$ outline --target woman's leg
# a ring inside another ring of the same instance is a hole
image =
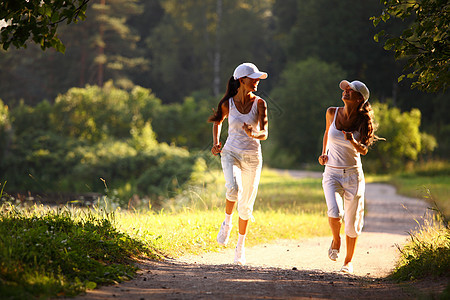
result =
[[[248,220],[244,220],[240,218],[239,219],[239,234],[244,235],[246,235],[248,226]]]
[[[353,269],[351,262],[354,254],[358,236],[361,234],[364,222],[364,197],[365,187],[364,174],[361,168],[350,171],[348,175],[348,180],[346,181],[345,203],[345,222],[346,244],[347,251],[342,271],[352,273]]]
[[[224,175],[225,179],[226,193],[225,220],[221,225],[217,238],[217,242],[222,245],[227,245],[230,235],[232,227],[232,216],[235,206],[236,202],[238,199],[239,188],[237,178],[241,177],[240,176],[239,168],[237,168],[238,161],[236,159],[231,153],[224,151],[222,152],[221,161]]]
[[[346,235],[346,242],[347,252],[346,257],[344,263],[344,265],[348,265],[352,260],[354,253],[355,248],[357,240],[357,237],[353,238]]]
[[[342,223],[340,218],[336,218],[328,217],[329,224],[332,232],[333,237],[333,241],[331,247],[332,249],[336,249],[339,250],[341,245],[341,243],[340,232]]]
[[[226,206],[225,208],[226,214],[231,215],[233,214],[236,202],[237,201],[231,201],[227,199],[226,202]]]

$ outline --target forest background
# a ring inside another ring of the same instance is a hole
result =
[[[67,48],[64,54],[49,48],[44,53],[37,45],[29,45],[27,49],[10,49],[0,52],[2,71],[0,75],[0,124],[2,144],[0,155],[0,180],[6,182],[6,191],[63,192],[104,192],[106,186],[120,205],[126,205],[132,198],[147,199],[146,203],[158,207],[161,203],[182,193],[186,186],[207,184],[215,176],[207,170],[219,167],[219,160],[211,155],[211,125],[206,120],[225,91],[226,83],[237,64],[248,61],[269,73],[269,79],[260,82],[258,94],[268,102],[269,112],[270,138],[262,143],[266,166],[291,169],[317,167],[317,158],[321,151],[326,107],[341,105],[339,83],[343,79],[364,81],[368,86],[379,127],[378,135],[387,139],[377,143],[363,162],[366,170],[372,172],[394,172],[404,170],[420,160],[448,160],[450,127],[447,116],[449,93],[443,91],[431,94],[410,88],[410,80],[397,81],[405,64],[373,39],[382,28],[395,34],[401,32],[411,20],[391,22],[374,27],[370,18],[380,14],[382,7],[379,1],[291,0],[234,1],[210,0],[203,1],[147,0],[90,0],[84,21],[59,27],[58,35]]]

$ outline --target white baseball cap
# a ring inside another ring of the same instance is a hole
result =
[[[235,80],[236,80],[243,77],[247,77],[255,79],[257,78],[262,79],[266,79],[269,75],[265,72],[261,72],[254,64],[250,63],[243,63],[236,67],[234,71],[233,76]]]
[[[355,80],[355,81],[350,82],[346,80],[342,80],[339,85],[342,90],[344,90],[349,87],[353,90],[358,92],[361,93],[364,99],[364,101],[367,101],[369,99],[370,93],[366,85],[360,81]]]

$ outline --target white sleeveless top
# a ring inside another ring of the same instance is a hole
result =
[[[342,131],[337,129],[335,122],[338,111],[339,108],[336,108],[334,119],[328,130],[327,146],[327,150],[328,160],[326,165],[332,167],[344,168],[355,167],[361,167],[362,165],[361,161],[360,154],[355,148],[349,141],[345,139],[345,135]],[[356,141],[360,138],[360,133],[357,131],[352,132]]]
[[[247,135],[246,132],[242,129],[243,123],[251,124],[254,129],[255,130],[259,131],[260,129],[258,118],[258,110],[257,105],[259,98],[257,97],[254,101],[251,109],[249,113],[243,114],[239,112],[235,105],[233,98],[229,98],[228,131],[228,136],[225,144],[222,150],[228,150],[234,152],[243,153],[241,152],[250,153],[261,153],[261,147],[259,139],[252,138]]]

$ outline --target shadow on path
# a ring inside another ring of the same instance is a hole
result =
[[[403,299],[412,297],[406,288],[379,279],[365,278],[318,271],[303,271],[272,268],[238,267],[234,265],[207,265],[185,264],[177,262],[167,261],[163,262],[143,262],[142,268],[144,273],[136,279],[114,286],[104,287],[100,290],[91,291],[85,296],[77,297],[77,299],[301,299],[305,298],[338,299]]]

